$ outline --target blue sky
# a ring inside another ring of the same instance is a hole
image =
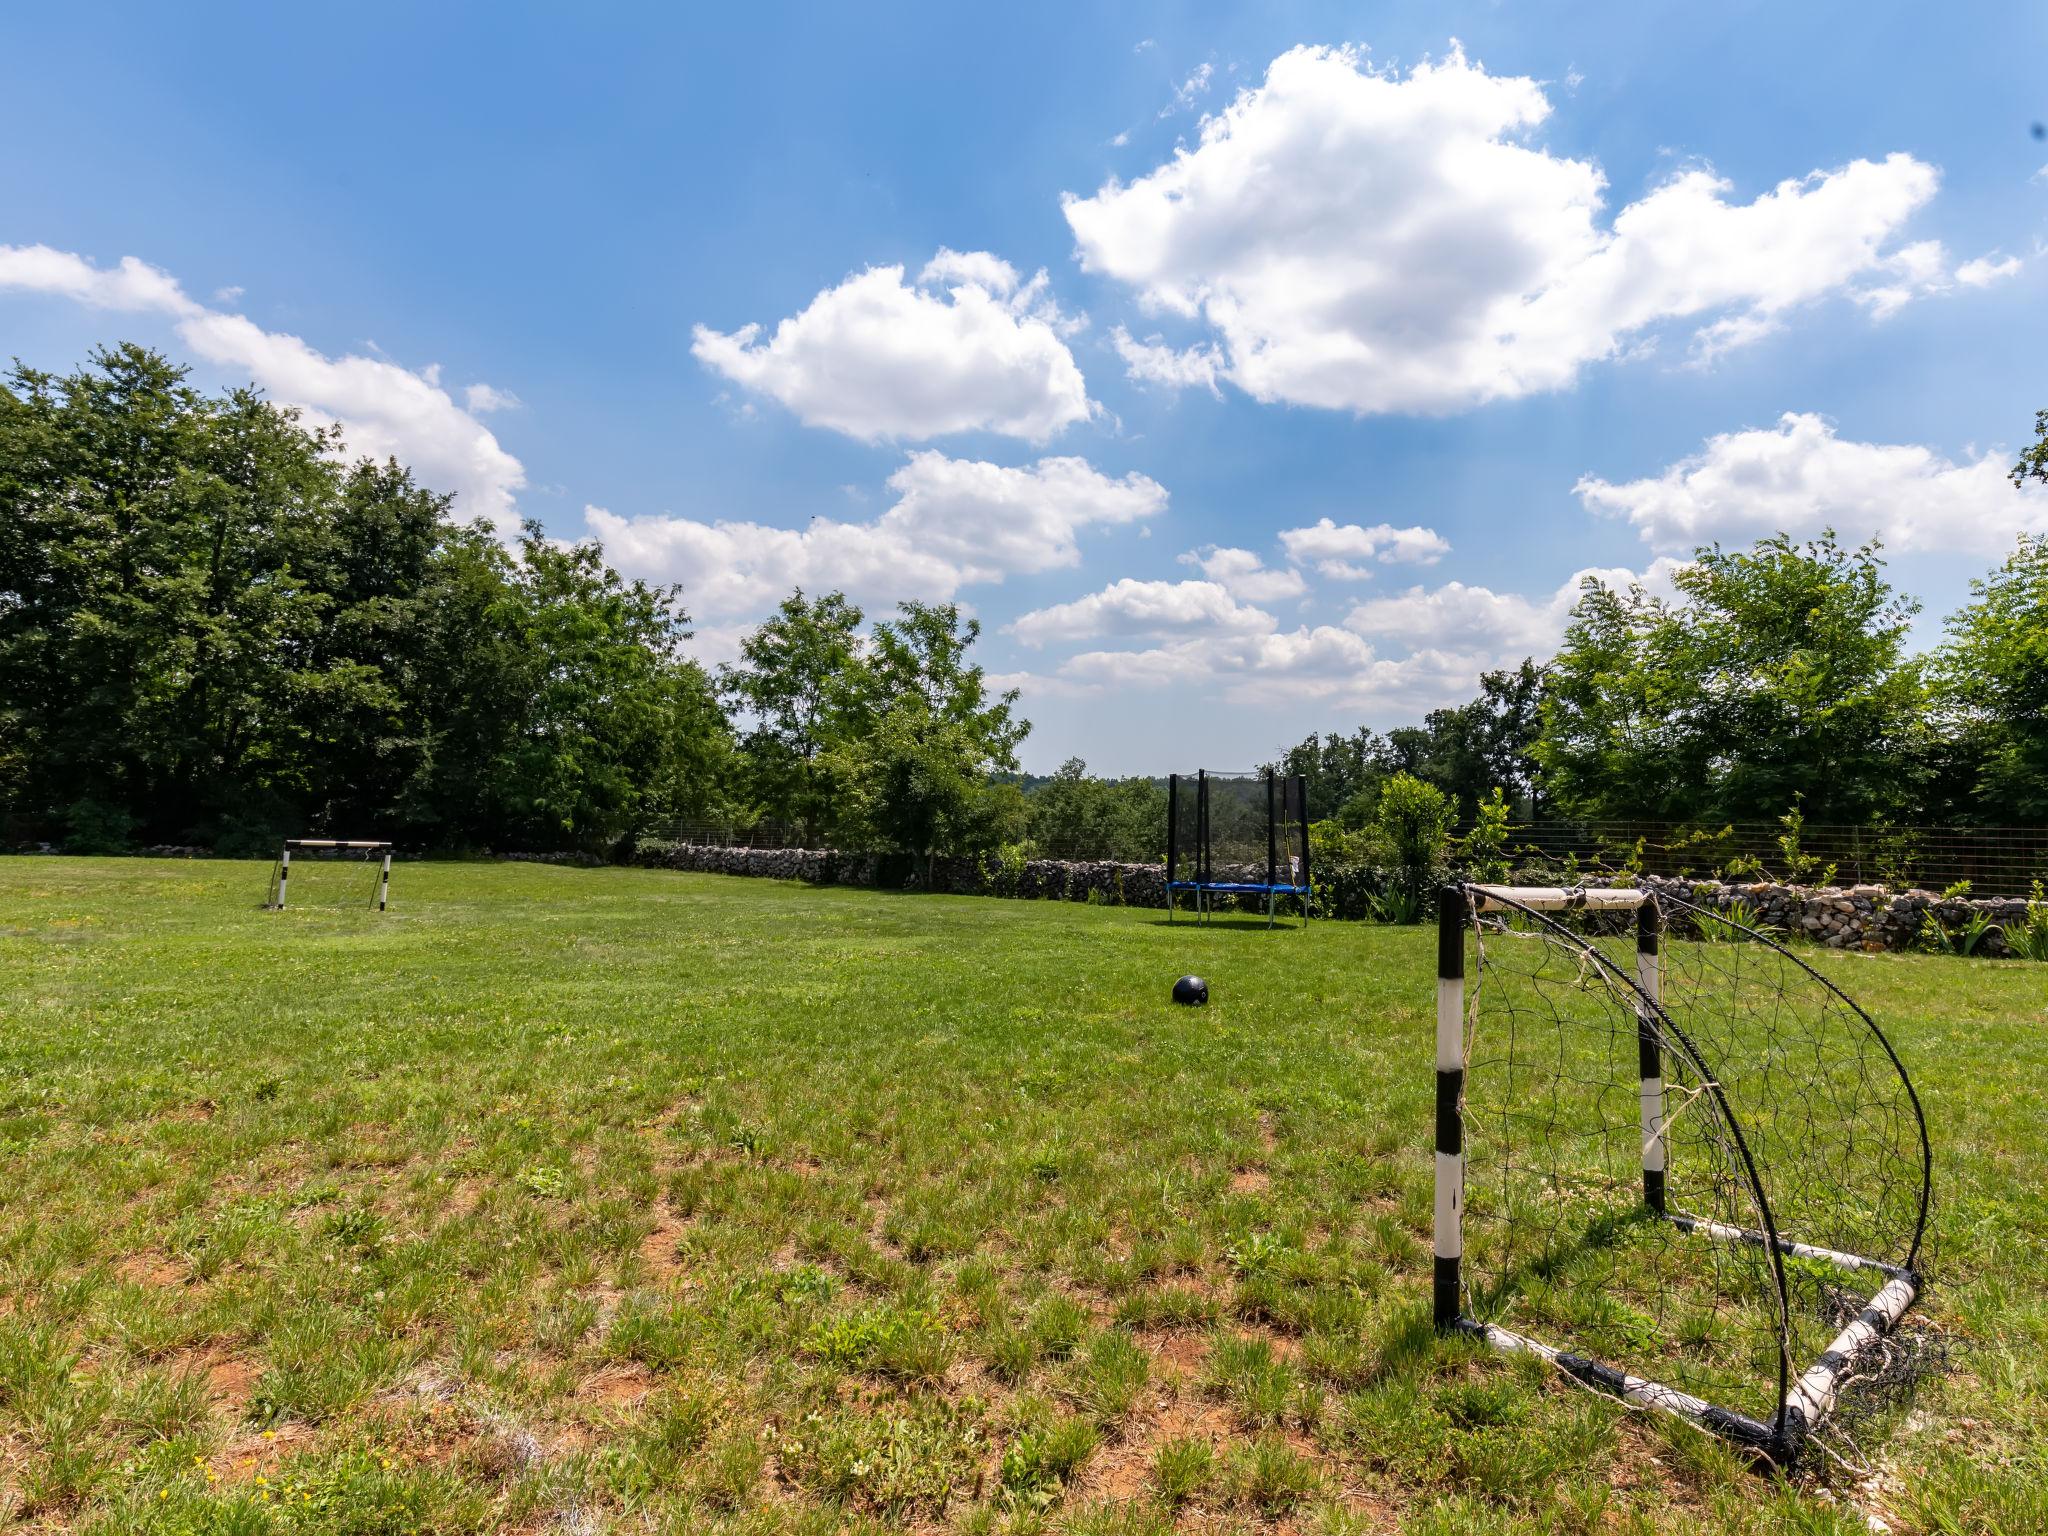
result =
[[[1024,689],[1031,768],[1081,754],[1100,772],[1246,766],[1310,730],[1392,725],[1475,692],[1477,671],[1553,645],[1572,578],[1587,569],[1660,581],[1695,543],[1785,528],[1884,536],[1900,583],[1927,601],[1923,637],[2045,507],[2002,479],[2048,390],[2041,375],[2048,90],[2038,84],[2048,13],[2032,5],[1392,6],[753,7],[351,7],[346,16],[275,8],[42,7],[13,17],[0,71],[17,150],[0,162],[0,350],[54,368],[118,338],[163,346],[209,384],[250,380],[408,461],[470,511],[604,538],[622,569],[681,584],[712,662],[791,584],[846,587],[877,613],[898,597],[955,597],[984,621],[986,664]]]

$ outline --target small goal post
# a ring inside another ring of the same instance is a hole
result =
[[[1925,1285],[1922,1253],[1931,1189],[1931,1157],[1920,1103],[1889,1039],[1851,998],[1765,933],[1679,898],[1631,888],[1444,886],[1438,901],[1434,1314],[1437,1329],[1545,1360],[1568,1376],[1634,1406],[1670,1412],[1788,1466],[1853,1388],[1910,1376],[1894,1331]]]
[[[341,855],[360,852],[366,864],[377,861],[378,872],[370,903],[378,911],[387,911],[393,846],[388,840],[304,839],[284,839],[279,857],[273,866],[266,906],[266,910],[282,910],[286,907],[294,851]]]

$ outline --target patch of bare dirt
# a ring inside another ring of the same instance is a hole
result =
[[[224,1481],[242,1483],[274,1475],[286,1457],[311,1444],[316,1432],[307,1425],[289,1422],[268,1430],[241,1432],[232,1437],[211,1464]]]
[[[1156,1363],[1190,1381],[1198,1376],[1208,1357],[1210,1350],[1209,1339],[1205,1333],[1176,1333],[1162,1339],[1152,1346],[1152,1352]]]
[[[603,1368],[579,1383],[575,1394],[579,1401],[605,1406],[630,1405],[645,1397],[654,1387],[653,1377],[646,1367],[636,1363]]]
[[[188,1277],[188,1272],[183,1264],[158,1250],[146,1249],[122,1257],[114,1266],[114,1274],[125,1283],[156,1288],[166,1288],[184,1284]]]
[[[653,1227],[638,1243],[639,1258],[654,1281],[660,1284],[672,1282],[682,1274],[684,1266],[679,1250],[681,1238],[691,1224],[691,1219],[680,1215],[664,1199],[656,1202]]]

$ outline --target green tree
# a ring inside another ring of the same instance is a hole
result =
[[[418,614],[412,605],[445,501],[416,489],[397,467],[342,469],[335,435],[301,429],[294,414],[242,390],[209,400],[187,386],[183,370],[137,346],[95,352],[87,368],[65,378],[17,366],[0,395],[0,747],[12,816],[86,846],[112,846],[134,837],[231,842],[324,817],[359,814],[412,772],[405,693],[389,668]]]
[[[1396,772],[1384,782],[1371,829],[1380,854],[1394,869],[1402,893],[1419,904],[1445,868],[1455,808],[1441,790],[1405,772]]]
[[[742,643],[740,664],[720,669],[719,690],[748,719],[741,754],[748,791],[774,818],[802,826],[807,841],[814,841],[832,816],[831,785],[819,768],[819,758],[834,742],[860,730],[870,691],[858,639],[863,612],[837,591],[811,601],[799,587]]]
[[[606,565],[596,544],[560,545],[546,538],[539,524],[527,523],[506,589],[492,617],[511,654],[512,695],[502,702],[521,726],[500,757],[496,789],[509,828],[527,844],[602,849],[638,830],[660,805],[659,788],[674,767],[684,696],[692,695],[701,715],[702,673],[678,659],[678,647],[691,633],[676,590],[623,579]]]
[[[2023,490],[2029,480],[2048,485],[2048,410],[2037,411],[2035,422],[2036,441],[2023,452],[2009,473],[2014,486]]]
[[[1549,674],[1537,753],[1552,797],[1579,814],[1738,821],[1774,818],[1800,796],[1816,822],[1859,820],[1909,802],[1925,724],[1925,692],[1918,668],[1904,653],[1905,634],[1917,605],[1892,593],[1874,544],[1846,550],[1828,533],[1804,546],[1778,535],[1740,552],[1704,547],[1674,579],[1679,597],[1667,604],[1633,587],[1624,594],[1589,580]]]
[[[1682,680],[1665,655],[1676,635],[1665,605],[1635,585],[1622,592],[1589,578],[1572,612],[1560,650],[1550,664],[1536,754],[1552,799],[1569,812],[1580,815],[1684,818],[1704,792],[1705,761],[1684,754],[1701,746],[1697,733],[1688,730],[1680,711]]]
[[[1307,813],[1312,821],[1337,817],[1352,826],[1361,825],[1379,785],[1389,771],[1387,743],[1374,732],[1363,727],[1352,734],[1310,735],[1283,753],[1279,761],[1271,766],[1278,772],[1303,777],[1307,794]],[[1345,811],[1346,806],[1355,807],[1357,812]]]
[[[1975,817],[1988,822],[2048,821],[2048,537],[2022,535],[2016,549],[1989,577],[1972,583],[1973,600],[1947,620],[1947,642],[1936,656],[1934,674],[1950,740],[1956,744]]]
[[[1466,705],[1430,711],[1419,726],[1394,727],[1382,737],[1363,727],[1351,735],[1313,735],[1284,752],[1273,768],[1306,779],[1311,820],[1332,819],[1355,830],[1369,824],[1381,787],[1389,775],[1400,771],[1435,785],[1455,801],[1460,821],[1470,822],[1487,796],[1498,786],[1517,804],[1530,804],[1536,792],[1538,766],[1532,753],[1539,733],[1543,675],[1532,659],[1516,667],[1482,674],[1480,696]]]
[[[1166,813],[1165,792],[1155,781],[1142,778],[1111,780],[1089,776],[1085,761],[1073,757],[1028,797],[1030,836],[1045,857],[1068,860],[1103,859],[1146,863],[1163,857]]]
[[[982,668],[967,657],[981,630],[978,621],[962,621],[956,606],[904,602],[894,619],[876,625],[866,662],[851,678],[860,698],[849,714],[865,728],[845,733],[819,760],[833,786],[842,842],[874,841],[925,857],[927,875],[937,854],[978,852],[999,842],[1009,811],[1016,807],[1016,787],[991,783],[991,773],[1016,769],[1015,749],[1030,727],[1015,715],[1016,690],[991,697]]]
[[[959,727],[989,768],[1015,771],[1015,749],[1028,734],[1031,725],[1015,716],[1017,689],[990,696],[983,668],[967,659],[982,630],[978,620],[962,620],[956,604],[899,603],[897,617],[876,625],[867,673],[870,707],[878,714],[907,701],[919,703],[932,718]]]

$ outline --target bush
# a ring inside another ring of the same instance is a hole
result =
[[[1387,883],[1375,860],[1373,839],[1368,831],[1344,827],[1336,818],[1313,822],[1309,829],[1311,880],[1317,914],[1327,918],[1358,921],[1370,916],[1374,901]]]
[[[1495,785],[1489,797],[1477,802],[1475,825],[1462,841],[1462,858],[1468,873],[1473,880],[1497,883],[1507,881],[1510,869],[1509,842],[1510,831],[1509,812],[1502,789]]]
[[[2014,957],[2038,961],[2048,961],[2048,896],[2039,880],[2033,883],[2024,919],[2004,926],[2003,935],[2007,951]]]
[[[1394,874],[1397,888],[1420,904],[1444,873],[1449,851],[1454,806],[1439,789],[1406,773],[1397,773],[1387,780],[1382,789],[1371,830]]]

